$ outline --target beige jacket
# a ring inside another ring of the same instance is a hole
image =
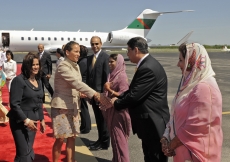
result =
[[[51,107],[53,108],[72,109],[76,110],[80,109],[80,97],[79,92],[84,93],[87,97],[91,99],[96,92],[88,86],[83,82],[78,64],[77,64],[73,62],[67,58],[65,58],[65,60],[61,62],[57,68],[55,73],[54,84],[54,94],[51,103]],[[74,112],[77,113],[77,111]]]

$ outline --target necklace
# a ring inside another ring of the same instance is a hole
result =
[[[34,78],[29,78],[29,80],[33,81],[37,80]]]

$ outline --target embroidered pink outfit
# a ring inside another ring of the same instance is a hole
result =
[[[170,142],[176,135],[183,144],[175,149],[176,154],[173,158],[175,162],[193,161],[194,162],[221,162],[221,152],[223,136],[221,125],[222,123],[222,96],[214,76],[216,76],[211,66],[211,62],[205,49],[201,44],[193,43],[186,46],[187,50],[185,58],[185,68],[179,89],[172,103],[170,120],[166,128],[164,135]]]
[[[128,162],[130,161],[129,157],[128,140],[131,128],[131,120],[128,112],[128,108],[121,111],[118,111],[113,108],[106,109],[106,111],[102,111],[102,113],[106,122],[111,138],[111,143],[113,151],[113,157],[112,162]],[[115,68],[109,75],[109,79],[107,81],[112,82],[111,89],[112,89],[120,94],[129,89],[128,80],[125,70],[125,66],[124,59],[122,55],[118,54]],[[111,94],[108,94],[109,97],[111,97]]]

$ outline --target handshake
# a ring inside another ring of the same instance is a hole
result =
[[[105,110],[106,112],[106,109],[113,107],[113,105],[114,101],[118,98],[113,98],[111,99],[104,94],[105,93],[96,93],[94,96],[94,100],[99,103],[99,107],[101,110]]]

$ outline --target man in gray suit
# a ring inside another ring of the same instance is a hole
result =
[[[91,88],[100,93],[104,92],[103,91],[103,87],[107,80],[109,72],[109,58],[108,54],[101,50],[102,42],[101,43],[101,38],[97,36],[93,36],[91,39],[91,47],[94,53],[94,54],[88,57],[87,64],[87,73],[86,82]],[[91,99],[91,103],[94,111],[98,132],[98,140],[94,143],[90,144],[90,150],[93,150],[108,149],[108,148],[110,144],[110,138],[108,130],[101,111],[99,107],[98,103]]]

